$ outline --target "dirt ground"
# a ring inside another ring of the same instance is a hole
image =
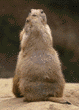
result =
[[[66,83],[64,92],[64,96],[70,103],[71,101],[71,105],[65,104],[61,104],[53,102],[47,101],[33,102],[27,103],[29,102],[23,102],[23,98],[15,98],[15,97],[12,92],[12,78],[8,78],[10,79],[0,79],[0,110],[79,110],[79,83]]]

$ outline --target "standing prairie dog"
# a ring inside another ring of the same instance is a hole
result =
[[[61,64],[57,53],[53,47],[52,46],[51,30],[50,29],[48,25],[49,30],[49,33],[46,27],[47,23],[46,17],[44,17],[42,16],[41,9],[32,9],[31,12],[26,19],[26,22],[24,27],[20,35],[21,49],[19,53],[16,67],[14,79],[13,77],[13,92],[16,97],[24,97],[24,101],[44,101],[44,100],[57,102],[60,103],[69,103],[63,99],[63,92],[65,84],[65,80],[63,76],[61,68]],[[43,11],[44,15],[46,16],[45,13]]]

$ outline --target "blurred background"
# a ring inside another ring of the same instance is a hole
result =
[[[62,63],[62,67],[63,73],[67,82],[79,82],[79,0],[0,0],[0,78],[6,78],[13,77],[17,59],[17,56],[20,49],[19,46],[19,34],[24,25],[25,21],[26,18],[31,8],[38,9],[43,9],[47,16],[49,26],[50,26],[52,30],[52,34],[54,42],[54,47],[58,52]]]

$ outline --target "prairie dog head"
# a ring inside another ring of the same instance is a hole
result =
[[[33,17],[41,19],[38,21],[42,20],[41,21],[45,27],[47,32],[48,32],[49,35],[51,40],[52,40],[52,37],[51,30],[48,24],[47,23],[47,17],[43,10],[44,9],[31,9],[31,10],[28,16],[32,16]]]
[[[47,23],[47,19],[46,15],[42,9],[31,9],[31,11],[28,16],[39,17],[43,24],[44,22],[46,24]]]

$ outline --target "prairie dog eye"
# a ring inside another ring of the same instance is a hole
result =
[[[41,12],[42,13],[44,13],[43,9]]]
[[[26,22],[28,23],[29,21],[27,18]]]

